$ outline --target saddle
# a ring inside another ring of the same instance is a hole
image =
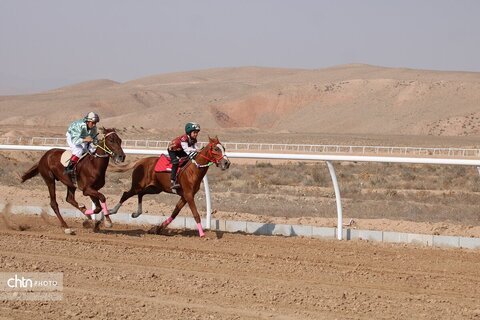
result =
[[[66,168],[68,166],[70,158],[71,158],[72,154],[73,153],[69,150],[65,150],[62,154],[60,160],[61,164]],[[84,153],[80,158],[77,163],[78,164],[88,153]]]
[[[172,170],[171,158],[163,154],[162,154],[157,161],[154,170],[156,172],[171,172]],[[180,158],[179,166],[177,172],[177,174],[186,163],[188,161],[188,157],[184,158]]]

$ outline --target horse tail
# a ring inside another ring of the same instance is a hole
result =
[[[37,175],[39,172],[38,168],[39,164],[37,163],[33,166],[21,176],[21,183],[22,183],[31,178]]]
[[[125,165],[122,165],[108,166],[107,170],[109,171],[116,172],[125,172],[130,170],[137,166],[137,164],[143,159],[140,159],[138,160]]]

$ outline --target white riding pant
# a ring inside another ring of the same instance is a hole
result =
[[[80,158],[87,150],[87,147],[91,153],[95,152],[96,148],[94,145],[95,144],[84,142],[80,144],[76,145],[72,142],[72,140],[71,136],[67,131],[66,136],[67,143],[71,149],[72,154]]]

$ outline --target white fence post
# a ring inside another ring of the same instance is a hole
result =
[[[332,180],[335,193],[337,212],[337,238],[338,240],[342,240],[343,228],[343,216],[341,200],[340,191],[338,184],[334,167],[331,161],[326,161],[331,177]]]
[[[203,179],[204,186],[205,190],[206,204],[206,224],[205,228],[209,230],[211,229],[211,222],[212,214],[211,203],[211,199],[209,187],[208,178],[206,174]]]

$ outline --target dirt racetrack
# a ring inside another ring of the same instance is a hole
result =
[[[480,250],[444,249],[354,241],[324,240],[207,232],[207,239],[200,239],[195,231],[167,230],[163,235],[148,235],[143,228],[120,225],[96,234],[89,229],[82,229],[80,221],[69,221],[78,233],[74,236],[65,235],[54,217],[34,217],[3,213],[0,225],[0,271],[5,272],[64,272],[63,300],[56,302],[3,301],[0,307],[0,319],[265,319],[478,319],[480,315]]]

